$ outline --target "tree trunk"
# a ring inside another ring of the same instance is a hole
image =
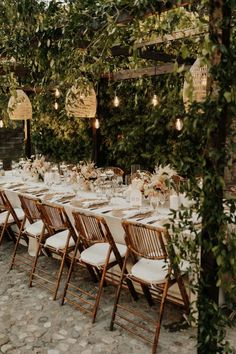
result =
[[[209,0],[209,29],[210,39],[216,47],[213,52],[211,60],[212,70],[212,76],[209,89],[210,93],[214,91],[215,72],[220,73],[217,79],[217,86],[219,86],[219,93],[215,103],[215,108],[205,114],[209,115],[215,112],[214,121],[218,123],[212,128],[212,132],[209,138],[207,148],[207,154],[205,158],[205,171],[203,188],[204,198],[202,213],[202,225],[201,264],[200,281],[198,303],[199,316],[198,331],[198,354],[213,354],[220,352],[219,333],[219,307],[218,303],[219,289],[217,285],[218,275],[218,267],[213,249],[218,246],[223,242],[222,235],[223,195],[223,186],[221,182],[224,178],[224,174],[226,163],[226,144],[227,130],[230,124],[227,109],[227,105],[223,96],[225,81],[225,77],[221,75],[223,65],[227,71],[227,53],[221,50],[222,46],[229,50],[230,42],[230,27],[231,11],[229,2],[224,0]],[[219,114],[217,110],[220,106],[222,109]],[[214,101],[214,93],[212,98]]]

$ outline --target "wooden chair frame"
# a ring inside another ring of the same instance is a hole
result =
[[[177,283],[182,297],[183,305],[187,313],[189,313],[189,300],[178,264],[173,264],[174,254],[175,254],[173,246],[170,242],[170,237],[166,229],[162,228],[158,228],[152,225],[146,225],[125,220],[122,224],[125,230],[126,235],[125,240],[128,247],[120,280],[116,295],[110,326],[110,330],[113,330],[115,324],[125,329],[129,332],[152,344],[152,354],[156,353],[162,320],[164,312],[164,308],[166,301],[169,288],[175,283]],[[159,314],[158,313],[157,319],[154,323],[154,331],[151,327],[152,320],[145,315],[140,311],[136,311],[125,306],[119,304],[123,281],[125,280],[127,276],[133,281],[141,285],[156,287],[161,294]],[[126,274],[124,270],[128,260],[131,256],[135,264],[139,257],[154,260],[161,260],[167,262],[168,268],[167,274],[164,282],[157,285],[148,283],[143,280],[138,278],[131,274]],[[120,315],[118,310],[124,311],[129,314],[136,316],[141,320],[137,322],[124,315]],[[140,329],[145,331],[147,333],[151,333],[152,337],[140,333]],[[129,325],[135,326],[135,329],[129,327]],[[128,325],[124,325],[125,320]],[[144,321],[146,325],[141,324]]]
[[[96,317],[106,277],[107,271],[115,265],[118,264],[121,270],[123,267],[123,260],[118,250],[105,219],[94,215],[90,215],[74,210],[73,215],[75,222],[75,227],[78,233],[79,237],[76,245],[68,274],[68,276],[61,304],[63,305],[65,300],[79,308],[79,309],[88,313],[92,316],[92,321],[94,324]],[[75,263],[80,264],[78,265],[92,267],[99,276],[100,277],[98,291],[96,295],[91,294],[85,291],[79,286],[75,287],[70,281],[72,273]],[[85,249],[96,243],[108,243],[109,247],[104,265],[100,266],[99,268],[91,264],[83,262],[81,259],[76,257],[79,243],[83,244],[82,248]],[[127,285],[135,301],[137,298],[137,294],[132,283],[128,278]],[[94,303],[85,299],[77,293],[73,292],[70,287],[74,288],[82,294],[91,297],[94,301]],[[115,256],[115,261],[109,262],[112,251]],[[77,301],[72,301],[67,295],[67,293],[75,297]],[[91,309],[91,310],[84,307],[81,303],[88,305]],[[126,269],[122,270],[127,273]]]
[[[59,287],[65,262],[70,260],[69,253],[73,250],[75,246],[69,246],[70,240],[72,237],[76,245],[77,241],[77,237],[63,206],[59,206],[55,204],[51,203],[41,203],[37,205],[41,218],[45,226],[39,238],[38,247],[35,258],[30,275],[29,286],[30,288],[35,281],[38,285],[52,292],[53,296],[53,300],[56,300]],[[58,254],[61,258],[59,269],[57,276],[52,281],[49,274],[37,266],[38,261],[41,251],[49,256],[53,254]],[[68,230],[68,234],[65,246],[63,249],[57,249],[45,244],[48,237],[55,235],[61,231],[66,231],[64,230]],[[43,281],[52,285],[52,288],[48,287],[40,281]],[[43,275],[39,275],[36,271],[40,269]],[[38,281],[36,282],[36,277]]]
[[[15,245],[9,270],[11,270],[15,264],[17,251],[20,243],[20,240],[23,239],[26,243],[28,246],[28,238],[30,237],[35,239],[36,237],[32,235],[27,233],[28,232],[24,229],[25,227],[27,219],[31,225],[32,224],[37,221],[41,219],[40,213],[39,212],[37,206],[40,201],[38,198],[34,198],[30,196],[26,195],[19,195],[19,200],[20,198],[22,208],[25,214],[23,221],[22,220],[20,231],[17,237]],[[24,268],[20,265],[26,266],[31,270],[32,266],[32,262],[31,258],[30,258],[25,255],[21,255],[17,254],[18,267]]]
[[[7,232],[10,238],[14,240],[15,242],[16,237],[15,233],[9,228],[11,225],[16,224],[19,230],[21,229],[21,225],[22,223],[17,216],[15,211],[10,202],[6,194],[3,190],[0,190],[0,198],[1,204],[4,208],[7,214],[4,224],[2,226],[0,236],[0,246],[5,232]],[[13,222],[9,222],[9,217],[12,216],[14,221]]]

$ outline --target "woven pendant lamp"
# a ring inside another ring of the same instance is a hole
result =
[[[208,78],[208,69],[207,65],[202,63],[202,59],[198,57],[190,69],[188,79],[185,79],[184,83],[183,92],[183,100],[186,111],[188,111],[190,105],[194,102],[202,102],[205,100],[207,93]]]
[[[23,120],[32,119],[32,106],[28,96],[27,96],[23,90],[17,89],[16,94],[10,97],[8,104],[8,113],[11,120]]]
[[[74,84],[68,92],[67,92],[65,105],[66,111],[68,116],[73,116],[77,118],[95,118],[96,114],[97,106],[97,100],[95,91],[93,88],[89,87],[84,88],[83,90],[79,87],[75,85]]]
[[[8,108],[7,108],[9,116],[11,120],[24,120],[24,124],[25,142],[26,142],[28,138],[27,127],[27,120],[33,119],[32,118],[32,105],[29,98],[25,93],[23,90],[17,89],[15,93],[15,95],[11,96],[8,103]]]

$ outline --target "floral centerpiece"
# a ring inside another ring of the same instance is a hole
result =
[[[91,189],[92,185],[97,178],[98,176],[98,172],[97,170],[94,162],[91,162],[81,161],[77,167],[79,183],[81,184],[81,181],[83,185],[83,189],[87,190]]]
[[[45,161],[45,157],[43,156],[42,156],[34,159],[33,161],[30,159],[25,162],[23,168],[23,172],[29,175],[31,178],[32,179],[36,181],[42,181],[44,180],[44,176],[47,171],[49,171],[50,167],[50,162]]]
[[[146,188],[146,186],[150,183],[151,175],[150,173],[146,171],[142,171],[138,170],[135,174],[136,175],[132,178],[131,183],[128,188],[125,194],[129,199],[132,190],[138,190],[142,192],[143,195]]]
[[[164,166],[160,165],[155,167],[155,170],[150,179],[149,183],[144,184],[144,195],[147,196],[153,196],[161,192],[165,194],[168,194],[170,190],[171,185],[173,185],[173,181],[172,178],[177,175],[177,172],[168,165]]]

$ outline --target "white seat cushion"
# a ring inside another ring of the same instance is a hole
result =
[[[22,209],[20,208],[14,208],[14,210],[19,220],[22,220],[24,216],[24,213]],[[3,211],[5,212],[0,213],[0,225],[3,225],[5,221],[8,214],[8,211]],[[10,214],[8,219],[8,223],[13,223],[14,221],[14,219],[12,215]]]
[[[64,230],[47,238],[46,243],[45,241],[45,246],[47,246],[57,249],[55,250],[60,250],[64,249],[66,245],[67,239],[69,232],[68,230]],[[71,236],[69,243],[69,247],[76,245],[72,237]]]
[[[107,255],[109,248],[110,245],[107,243],[97,243],[95,244],[94,244],[88,248],[81,252],[81,256],[80,259],[84,262],[93,265],[97,267],[104,265],[106,260]],[[122,258],[123,256],[124,258],[127,249],[128,248],[124,245],[116,243],[117,248]],[[114,253],[112,252],[110,256],[109,264],[116,260]]]
[[[131,270],[131,274],[137,278],[151,284],[160,284],[165,282],[168,271],[168,264],[163,260],[153,260],[141,258],[132,268]]]
[[[153,260],[141,258],[136,264],[132,267],[131,272],[132,275],[151,284],[160,284],[165,282],[168,271],[168,263],[163,260]],[[179,263],[179,268],[182,274],[188,270],[189,266],[189,262],[182,259],[180,265]]]
[[[8,213],[9,212],[5,211],[1,213],[0,214],[0,225],[3,225],[5,221],[8,214]],[[8,221],[9,220],[11,216],[10,214]]]
[[[26,228],[25,227],[25,232],[30,235],[36,237],[40,236],[41,233],[44,225],[42,221],[43,220],[39,220],[37,221],[32,224],[28,224]]]

